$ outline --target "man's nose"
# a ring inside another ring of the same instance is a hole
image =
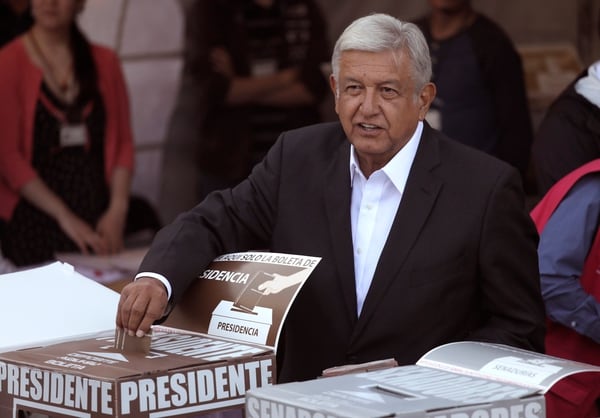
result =
[[[362,98],[360,109],[365,115],[371,115],[377,113],[379,110],[379,101],[375,90],[366,90]]]

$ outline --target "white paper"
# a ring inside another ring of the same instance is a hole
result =
[[[3,319],[2,329],[0,333],[0,352],[8,351],[76,338],[114,329],[119,297],[118,293],[76,272],[71,265],[60,262],[56,262],[44,266],[7,274],[0,275],[0,314]]]
[[[117,269],[126,272],[135,272],[139,266],[144,256],[148,250],[148,247],[125,249],[116,254],[104,256],[96,255],[87,255],[80,253],[57,253],[55,257],[59,260],[77,267],[83,266],[100,270],[106,270]]]
[[[74,266],[75,270],[81,274],[100,283],[107,284],[128,278],[132,279],[149,247],[125,249],[116,254],[103,256],[99,255],[88,255],[77,252],[69,253],[56,253],[56,259]]]
[[[535,389],[545,393],[560,380],[570,375],[579,373],[590,372],[600,373],[600,367],[570,360],[546,355],[505,345],[482,342],[462,341],[439,346],[429,351],[418,361],[417,365],[455,372],[461,374],[499,381]]]

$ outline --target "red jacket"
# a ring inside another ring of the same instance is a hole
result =
[[[567,378],[553,386],[550,393],[546,395],[548,418],[579,417],[598,417],[598,412],[594,404],[596,399],[600,394],[600,377],[596,374],[581,374]],[[578,333],[571,329],[548,319],[546,338],[546,354],[600,366],[600,345],[589,338]],[[564,177],[551,188],[531,212],[532,217],[540,234],[556,208],[576,182],[586,174],[600,171],[600,159],[596,159],[580,167]],[[600,234],[600,227],[597,232],[585,263],[580,281],[585,291],[600,301]]]
[[[33,146],[34,118],[36,104],[39,98],[43,72],[32,63],[26,50],[23,37],[19,37],[0,49],[0,210],[0,219],[9,220],[20,198],[20,189],[38,175],[31,165]],[[108,185],[115,167],[124,167],[132,171],[134,165],[133,142],[130,124],[128,95],[119,60],[115,53],[107,48],[92,44],[92,53],[98,70],[99,88],[106,108],[105,153],[105,175]]]

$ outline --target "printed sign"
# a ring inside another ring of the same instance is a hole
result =
[[[165,323],[165,325],[228,338],[245,342],[261,344],[276,348],[283,323],[294,298],[319,262],[321,258],[288,254],[265,252],[243,252],[223,255],[215,259],[207,269],[202,272],[187,292],[183,301],[176,306]]]

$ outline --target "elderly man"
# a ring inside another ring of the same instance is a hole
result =
[[[266,247],[273,251],[317,256],[323,258],[301,289],[288,314],[278,350],[278,382],[314,379],[327,367],[393,357],[401,364],[412,364],[429,349],[448,342],[463,340],[491,341],[542,352],[544,336],[544,310],[540,292],[536,249],[537,233],[524,205],[524,197],[518,172],[508,164],[450,139],[423,122],[436,90],[430,81],[431,63],[427,44],[418,27],[383,14],[373,14],[354,21],[337,40],[332,58],[333,72],[330,81],[340,122],[315,125],[283,133],[267,155],[246,180],[234,188],[214,193],[157,234],[134,282],[123,289],[116,321],[117,327],[142,335],[167,312],[167,306],[180,300],[197,275],[219,254]]]

